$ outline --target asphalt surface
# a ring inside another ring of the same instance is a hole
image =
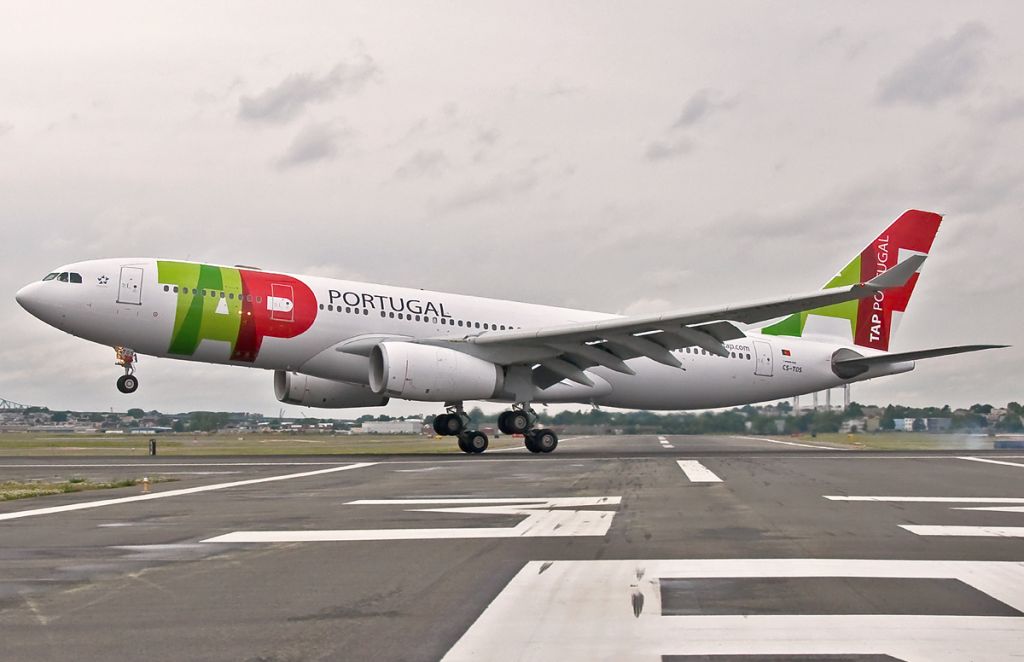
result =
[[[134,487],[0,503],[0,660],[308,660],[631,659],[644,660],[1003,660],[1024,653],[1024,452],[864,452],[743,437],[642,437],[568,438],[548,457],[517,450],[482,455],[216,458],[1,458],[0,480],[81,476],[98,479],[159,476],[176,480],[154,484],[151,496]]]

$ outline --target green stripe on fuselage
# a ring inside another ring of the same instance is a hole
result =
[[[178,287],[175,320],[168,353],[189,356],[194,354],[201,340],[205,339],[228,342],[233,353],[240,325],[241,303],[241,279],[237,269],[168,261],[158,261],[158,278],[160,283]],[[228,293],[235,295],[228,299]]]

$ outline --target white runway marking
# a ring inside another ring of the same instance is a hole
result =
[[[8,513],[0,513],[0,521],[42,515],[96,508],[127,503],[187,495],[236,487],[327,474],[372,466],[377,463],[367,462],[311,471],[224,483],[150,493],[134,496],[94,501],[82,502],[52,507],[27,510]]]
[[[658,440],[662,447],[666,449],[674,449],[674,445],[671,444],[666,437],[662,436],[658,436]]]
[[[851,449],[840,447],[827,446],[796,442],[779,440],[766,437],[759,437],[736,435],[732,435],[732,438],[757,441],[785,445],[818,449],[840,451],[846,451]]]
[[[1004,526],[952,526],[930,525],[899,525],[904,529],[919,536],[939,536],[1024,538],[1024,527]]]
[[[738,559],[734,560],[653,560],[533,561],[526,564],[444,657],[445,662],[486,660],[562,660],[568,662],[598,659],[650,661],[669,656],[817,656],[888,655],[907,662],[973,660],[977,662],[1003,660],[1019,655],[1024,635],[1024,618],[997,616],[954,616],[873,614],[805,615],[662,615],[661,580],[666,579],[815,577],[956,579],[1019,611],[1024,610],[1024,563],[1000,562],[813,559]]]
[[[79,463],[24,464],[0,464],[0,468],[124,468],[137,467],[148,468],[171,467],[184,467],[253,466],[336,466],[338,461],[306,461],[296,462],[198,462],[176,463],[153,462],[117,463],[91,464]]]
[[[977,462],[1008,466],[1020,468],[1024,468],[1024,464],[984,458],[969,456],[971,457],[966,456],[958,458],[960,459]]]
[[[1005,504],[1001,506],[956,507],[951,510],[970,511],[985,511],[1019,513],[1024,512],[1024,507],[1012,504],[1024,504],[1024,498],[1008,497],[1003,498],[993,497],[916,497],[894,496],[824,496],[827,500],[855,502],[878,502],[968,504]],[[1024,527],[1012,526],[962,525],[899,525],[902,529],[920,536],[999,537],[1024,537]]]
[[[1008,497],[1003,498],[995,497],[925,497],[903,496],[827,496],[823,497],[832,501],[867,502],[907,502],[930,503],[1019,503],[1024,504],[1024,498]]]
[[[704,483],[723,482],[719,477],[696,460],[678,460],[677,463],[689,480],[695,483]]]
[[[258,543],[452,539],[585,536],[605,536],[609,529],[616,511],[604,510],[565,510],[569,508],[620,504],[621,496],[602,497],[532,498],[502,498],[484,499],[462,498],[373,500],[362,500],[351,502],[346,505],[451,505],[456,507],[415,509],[411,512],[454,513],[489,515],[519,515],[525,518],[513,527],[477,527],[418,529],[253,531],[239,531],[203,540],[204,543]]]

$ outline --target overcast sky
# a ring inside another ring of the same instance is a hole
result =
[[[113,352],[48,327],[15,305],[14,291],[61,263],[92,258],[140,255],[195,259],[624,313],[707,306],[801,292],[818,287],[903,210],[916,207],[948,214],[893,348],[899,350],[979,342],[1021,343],[1024,230],[1024,5],[1018,2],[517,2],[304,3],[5,3],[0,11],[0,216],[3,231],[0,270],[0,397],[53,408],[278,411],[269,372],[141,357],[139,391],[129,398],[116,392]],[[964,405],[1024,399],[1024,350],[1018,348],[922,362],[913,373],[853,387],[861,402]],[[385,413],[433,412],[435,405],[395,403]]]

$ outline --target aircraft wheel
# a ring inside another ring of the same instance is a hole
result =
[[[550,429],[540,429],[535,432],[533,436],[535,446],[540,452],[547,453],[554,451],[558,444],[558,439],[556,434]]]
[[[541,453],[540,449],[536,445],[534,438],[534,432],[530,431],[525,434],[524,439],[524,444],[527,449],[532,453]]]
[[[513,434],[507,424],[508,415],[512,412],[506,411],[499,414],[497,422],[499,430],[504,434]]]
[[[468,431],[460,435],[460,443],[464,445],[468,452],[477,454],[482,453],[488,448],[489,442],[487,435],[479,431]]]
[[[458,435],[457,440],[459,449],[463,452],[469,454],[473,452],[466,444],[466,438],[462,435]]]
[[[122,393],[129,394],[136,391],[139,383],[137,378],[132,375],[123,375],[116,381],[117,389]]]
[[[446,435],[460,435],[464,430],[465,426],[462,417],[456,414],[448,414],[444,416],[443,427]]]
[[[498,426],[502,433],[511,435],[514,434],[525,434],[530,425],[530,418],[526,412],[518,410],[512,410],[501,413],[498,419]]]

